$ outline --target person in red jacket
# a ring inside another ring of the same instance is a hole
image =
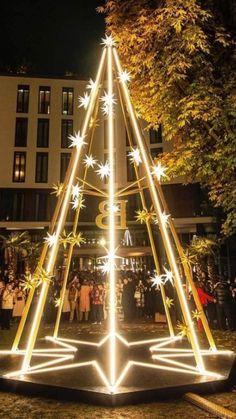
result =
[[[204,291],[204,284],[201,282],[197,282],[196,285],[196,289],[201,303],[203,307],[204,312],[205,312],[208,302],[212,302],[216,303],[216,299],[212,296],[208,294]],[[203,326],[201,320],[199,319],[197,321],[198,325],[198,329],[200,333],[203,329]]]

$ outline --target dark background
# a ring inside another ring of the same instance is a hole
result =
[[[0,15],[0,72],[25,72],[32,74],[59,76],[64,75],[69,72],[84,78],[92,76],[96,68],[100,54],[100,41],[104,34],[105,30],[104,16],[97,13],[95,8],[103,3],[103,0],[67,0],[62,3],[54,0],[1,0]]]

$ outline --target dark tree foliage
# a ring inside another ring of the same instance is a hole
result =
[[[168,166],[171,176],[184,175],[187,181],[199,181],[208,191],[209,198],[213,205],[222,209],[226,215],[221,229],[225,235],[232,235],[236,229],[236,52],[235,44],[236,36],[236,6],[234,0],[128,0],[110,0],[98,9],[106,15],[107,31],[112,34],[118,43],[118,48],[124,67],[132,74],[131,93],[137,110],[148,123],[149,127],[156,128],[162,124],[165,140],[172,141],[174,146],[172,151],[163,155],[163,160]]]

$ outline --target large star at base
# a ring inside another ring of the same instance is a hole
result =
[[[116,381],[112,384],[109,377],[109,347],[111,335],[110,332],[98,342],[93,342],[85,340],[78,340],[74,339],[46,337],[46,341],[56,344],[58,348],[39,349],[35,349],[33,353],[35,357],[40,356],[49,360],[34,365],[25,371],[20,370],[6,374],[7,379],[19,376],[24,376],[55,371],[60,371],[91,366],[97,371],[98,375],[110,394],[114,394],[125,380],[125,378],[130,370],[138,367],[156,370],[172,371],[172,372],[206,376],[220,378],[219,374],[207,370],[201,371],[188,361],[194,358],[194,354],[192,349],[173,347],[173,343],[177,343],[181,341],[183,337],[179,336],[134,341],[130,342],[118,333],[115,333],[115,339],[116,351],[118,346],[124,347],[119,349],[116,370]],[[143,353],[149,354],[144,363],[145,356],[140,358],[140,348],[135,355],[135,349],[139,347],[143,348]],[[202,357],[214,354],[211,350],[201,350]],[[79,362],[72,361],[77,351],[81,353]],[[89,358],[92,351],[95,355],[90,359],[86,359],[89,352]],[[20,355],[24,355],[25,350],[15,352]],[[227,351],[217,351],[217,354],[225,354]],[[13,353],[10,351],[0,351],[6,353]],[[183,363],[183,359],[187,361]],[[181,363],[178,359],[181,359]]]

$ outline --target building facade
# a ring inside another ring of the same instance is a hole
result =
[[[83,95],[87,82],[71,78],[53,78],[6,75],[0,75],[0,230],[2,234],[18,230],[27,230],[35,238],[44,237],[54,210],[56,198],[52,193],[52,186],[58,182],[63,182],[71,154],[70,142],[68,136],[79,130],[85,111],[79,106],[78,97]],[[183,242],[189,242],[193,235],[213,233],[215,228],[214,219],[205,197],[198,184],[183,186],[181,179],[174,182],[165,182],[163,189],[178,232]],[[127,223],[132,243],[126,243],[124,231],[119,231],[119,242],[127,246],[126,253],[135,260],[139,268],[143,265],[147,268],[151,267],[149,242],[143,225],[139,225],[135,220],[136,211],[140,208],[139,195],[132,195],[127,201]],[[79,251],[79,261],[80,267],[90,264],[97,258],[97,245],[105,233],[97,228],[95,221],[98,211],[99,200],[86,197],[86,210],[82,211],[79,227],[87,241]],[[120,107],[117,107],[115,115],[115,134],[116,188],[120,189],[135,180],[133,168],[128,157],[129,147],[125,125]],[[99,112],[94,142],[93,154],[98,162],[105,162],[107,158],[107,119]],[[146,142],[152,156],[156,158],[159,154],[168,149],[171,145],[164,140],[160,127],[158,131],[146,131],[143,126]],[[94,172],[90,172],[88,181],[106,190],[107,184],[100,181]],[[157,228],[154,233],[161,257],[163,257]],[[73,221],[73,211],[70,210],[67,226],[69,228]]]

